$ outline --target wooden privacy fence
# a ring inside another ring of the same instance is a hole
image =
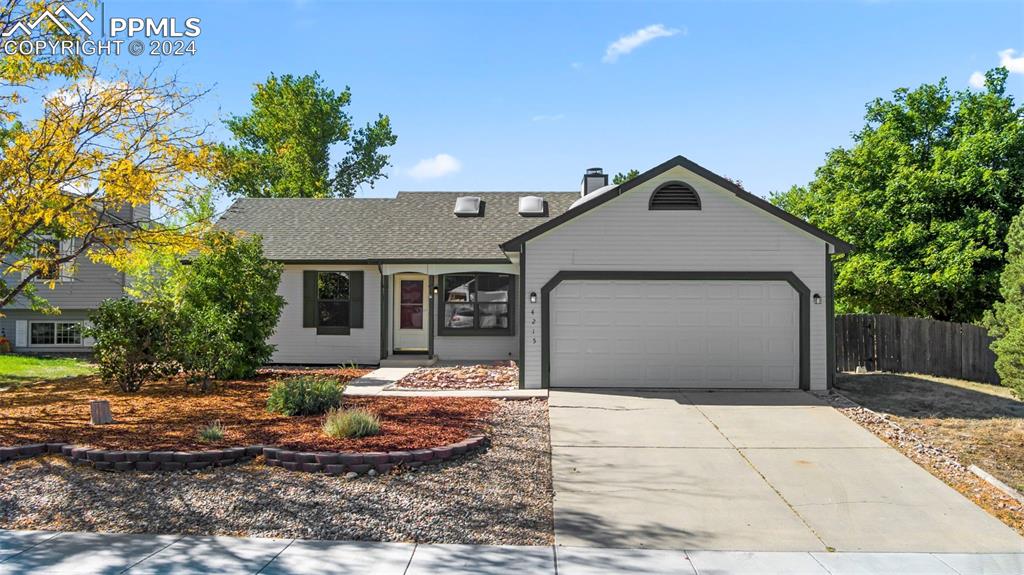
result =
[[[999,379],[994,367],[995,355],[989,348],[992,339],[984,328],[969,324],[887,315],[851,315],[835,316],[835,348],[837,369],[844,371],[853,371],[859,366],[863,366],[869,371],[883,371],[927,374],[997,384]]]

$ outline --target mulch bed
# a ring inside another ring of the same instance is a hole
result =
[[[398,381],[395,386],[396,388],[447,390],[506,390],[519,388],[519,372],[518,367],[510,362],[502,362],[497,364],[447,367],[434,367],[420,368]]]
[[[180,380],[168,380],[146,384],[138,394],[127,394],[112,389],[93,376],[88,376],[36,384],[0,393],[0,447],[39,442],[64,442],[105,449],[192,450],[263,444],[304,451],[379,451],[420,449],[458,442],[483,431],[483,423],[495,408],[494,401],[482,399],[378,397],[346,398],[344,407],[362,407],[376,413],[381,421],[381,434],[373,437],[340,440],[328,437],[321,432],[322,416],[290,417],[266,412],[266,404],[270,386],[281,378],[296,373],[290,370],[263,370],[254,379],[225,382],[211,394],[203,395],[188,389]],[[88,401],[94,399],[104,399],[110,402],[115,424],[101,426],[90,426]],[[198,431],[213,421],[219,421],[225,429],[224,439],[217,442],[201,442],[197,436]],[[361,369],[335,369],[331,370],[306,370],[348,381],[369,372]]]

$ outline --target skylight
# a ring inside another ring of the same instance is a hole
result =
[[[480,215],[481,201],[481,197],[468,196],[466,197],[458,197],[455,204],[454,213],[457,216],[476,216]]]
[[[521,216],[541,216],[545,214],[545,203],[543,198],[536,196],[525,196],[519,198],[518,205],[518,211]]]

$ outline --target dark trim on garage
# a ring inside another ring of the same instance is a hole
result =
[[[516,251],[519,245],[619,196],[674,167],[681,167],[729,191],[739,198],[834,246],[836,251],[840,253],[852,250],[852,245],[773,205],[769,202],[744,190],[734,183],[679,155],[645,172],[629,181],[553,218],[502,244],[501,247],[505,252]]]
[[[792,272],[784,271],[776,272],[738,271],[734,272],[720,271],[685,271],[681,272],[663,271],[559,271],[541,289],[542,340],[542,358],[541,362],[542,388],[550,388],[550,294],[561,282],[575,280],[659,280],[722,281],[787,281],[799,295],[799,389],[810,390],[810,289]]]
[[[519,249],[520,256],[519,267],[519,277],[520,287],[518,300],[519,306],[519,357],[518,361],[519,377],[519,389],[525,389],[525,355],[526,321],[525,317],[527,288],[526,290],[526,246],[524,242]]]
[[[390,276],[385,276],[381,266],[378,267],[381,286],[380,321],[380,359],[385,359],[388,355],[388,304],[389,292],[388,285],[390,281]]]
[[[825,253],[826,285],[826,336],[827,388],[832,390],[836,374],[835,331],[834,294],[834,271],[832,257],[826,245]]]
[[[433,358],[434,354],[435,323],[433,318],[434,314],[430,311],[437,305],[434,288],[438,276],[428,275],[427,290],[428,288],[428,306],[431,309],[425,314],[428,324],[428,356]]]

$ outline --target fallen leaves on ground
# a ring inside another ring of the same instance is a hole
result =
[[[322,416],[290,417],[266,412],[266,403],[271,384],[298,371],[277,369],[262,371],[252,379],[223,382],[215,392],[203,395],[187,388],[181,380],[173,379],[149,383],[138,394],[127,394],[111,388],[94,376],[42,382],[0,394],[0,446],[15,445],[37,442],[65,442],[111,449],[153,449],[186,450],[264,444],[303,450],[371,451],[425,448],[456,442],[481,432],[484,421],[496,406],[492,400],[467,398],[346,398],[344,407],[361,407],[376,413],[381,418],[381,435],[351,440],[329,438],[321,432]],[[93,426],[89,424],[89,401],[95,399],[109,400],[115,422],[111,425]],[[223,440],[204,443],[197,438],[198,430],[214,421],[218,421],[226,428]],[[301,370],[348,381],[369,372],[362,369]]]

